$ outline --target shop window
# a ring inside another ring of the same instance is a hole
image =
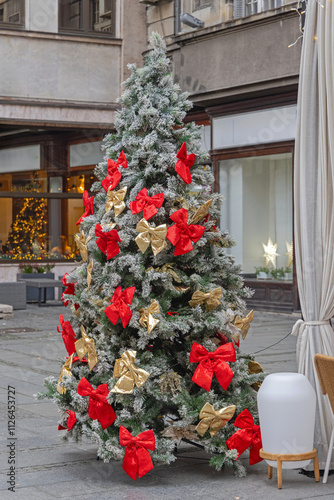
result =
[[[105,34],[111,36],[115,36],[115,0],[59,0],[59,29],[62,31],[83,33],[86,34],[97,34],[101,35]]]
[[[39,170],[35,171],[0,174],[0,259],[31,260],[70,259],[79,257],[74,237],[78,230],[77,221],[83,213],[82,195],[85,189],[89,191],[95,179],[92,170],[75,171],[66,177],[61,175],[48,177],[45,171]]]
[[[288,273],[287,268],[292,272],[292,240],[293,236],[292,191],[292,152],[231,159],[219,160],[219,175],[220,191],[225,198],[221,212],[221,227],[226,228],[236,241],[236,246],[229,250],[236,259],[236,263],[241,265],[243,273],[247,275],[254,275],[258,267],[266,267],[273,270],[273,278],[285,277]],[[268,249],[268,242],[272,242],[273,252],[272,259],[266,258],[265,254]],[[277,274],[276,269],[282,271]]]
[[[0,0],[0,27],[22,27],[24,23],[24,0]]]

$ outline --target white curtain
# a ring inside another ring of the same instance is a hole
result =
[[[298,371],[307,376],[317,393],[317,409],[314,447],[319,451],[320,468],[324,468],[331,431],[331,410],[326,400],[321,393],[313,362],[314,355],[318,352],[334,356],[334,333],[329,321],[334,315],[334,170],[334,8],[331,0],[308,0],[305,28],[303,40],[299,86],[294,181],[295,203],[295,248],[297,277],[303,321],[299,320],[295,325],[293,333],[298,334],[297,351]]]

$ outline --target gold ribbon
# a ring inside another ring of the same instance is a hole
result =
[[[197,426],[196,431],[203,437],[205,433],[210,427],[210,434],[212,438],[217,432],[219,430],[225,426],[228,421],[232,418],[235,412],[236,406],[232,405],[221,409],[217,411],[214,408],[210,403],[206,403],[201,410],[199,416],[201,420]]]
[[[182,390],[181,383],[182,377],[177,373],[173,371],[173,372],[166,374],[161,375],[159,378],[159,385],[162,393],[171,393],[174,395],[177,391],[181,392]]]
[[[248,364],[248,369],[250,374],[256,374],[263,373],[264,371],[262,367],[258,362],[251,360]],[[258,391],[262,383],[262,381],[260,382],[256,382],[251,386],[257,391]]]
[[[143,327],[147,327],[148,333],[149,335],[155,327],[156,327],[160,320],[154,318],[152,314],[159,314],[160,310],[158,302],[154,299],[148,308],[141,308],[139,312],[141,316],[140,317],[139,322]]]
[[[84,232],[82,229],[79,235],[79,233],[75,235],[75,241],[80,252],[81,256],[84,261],[84,262],[88,262],[88,257],[87,244],[90,240],[92,236],[88,236],[86,240]]]
[[[90,286],[92,278],[92,274],[93,266],[94,263],[93,260],[91,260],[88,265],[87,268],[87,278],[88,292],[90,287]]]
[[[105,208],[106,214],[110,211],[113,206],[114,208],[115,217],[119,216],[125,208],[124,198],[125,198],[127,191],[127,187],[123,187],[117,191],[112,191],[109,187],[107,194],[107,200]]]
[[[245,318],[236,317],[234,322],[234,326],[240,330],[241,330],[242,339],[244,340],[249,330],[250,324],[253,321],[254,313],[252,309]],[[239,341],[240,335],[239,333],[233,335],[233,340],[237,342]]]
[[[167,245],[165,240],[167,233],[167,225],[165,224],[155,227],[156,228],[151,227],[145,219],[142,219],[137,226],[136,231],[140,233],[135,239],[136,242],[142,253],[144,253],[151,243],[151,245],[154,255],[156,255],[164,249]]]
[[[161,267],[153,268],[152,266],[148,268],[147,268],[145,272],[152,270],[155,272],[160,273],[167,273],[171,275],[176,282],[181,283],[182,281],[178,274],[174,271],[174,264],[166,263],[168,264],[165,264]]]
[[[72,373],[71,371],[73,360],[73,358],[74,352],[66,361],[62,367],[58,381],[57,387],[57,391],[61,394],[65,394],[66,392],[66,388],[61,385],[61,383],[63,380],[64,376],[72,377]]]
[[[146,381],[150,375],[149,373],[142,369],[134,367],[134,363],[136,356],[136,351],[132,350],[127,350],[122,354],[120,358],[116,360],[113,375],[114,378],[119,378],[119,380],[111,391],[115,393],[131,394],[136,384],[137,389],[142,386]]]
[[[97,358],[94,340],[88,337],[86,333],[85,329],[81,324],[81,330],[82,338],[81,338],[75,342],[76,351],[80,360],[87,354],[88,360],[89,370],[91,371],[97,363]]]
[[[181,440],[184,439],[193,440],[197,440],[198,438],[194,431],[196,430],[196,426],[194,425],[190,425],[183,427],[177,427],[172,424],[171,426],[165,428],[162,433],[161,435],[165,437],[169,437],[170,438],[178,444],[180,444]]]
[[[214,309],[221,304],[220,303],[219,299],[221,299],[223,294],[221,286],[207,293],[199,291],[195,291],[193,295],[191,300],[189,301],[189,305],[194,308],[198,305],[205,304],[206,310],[210,311]]]
[[[213,201],[213,199],[209,199],[207,202],[197,209],[193,216],[191,218],[189,224],[195,224],[202,219],[207,215],[211,204]]]

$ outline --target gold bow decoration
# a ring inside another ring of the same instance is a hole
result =
[[[164,429],[161,435],[165,437],[169,437],[170,438],[178,444],[180,444],[181,440],[184,439],[193,440],[197,440],[198,438],[199,437],[195,434],[196,426],[194,425],[190,425],[182,427],[177,427],[172,424]]]
[[[236,317],[234,322],[234,326],[240,330],[241,330],[242,339],[244,340],[246,337],[249,330],[250,324],[253,321],[254,313],[252,309],[245,318]],[[237,333],[233,335],[233,341],[238,342],[240,338],[240,333]]]
[[[85,329],[81,324],[81,331],[82,337],[75,342],[76,351],[80,360],[87,354],[88,360],[89,370],[91,371],[97,363],[97,355],[94,340],[89,337],[86,333]]]
[[[132,350],[127,350],[120,356],[122,357],[116,360],[114,368],[113,377],[119,379],[114,387],[110,392],[125,394],[132,394],[135,384],[138,389],[144,384],[150,375],[149,373],[142,369],[134,367],[134,363],[136,356],[136,351]]]
[[[190,301],[189,300],[189,305],[194,308],[198,305],[205,304],[206,310],[211,311],[221,304],[219,300],[223,295],[222,287],[218,287],[207,293],[202,292],[198,290],[194,292]]]
[[[193,216],[191,218],[189,224],[195,224],[204,218],[208,213],[210,207],[213,201],[213,199],[209,199],[207,202],[197,209]]]
[[[173,371],[173,372],[161,375],[159,378],[159,383],[160,389],[162,393],[171,393],[174,395],[177,391],[181,392],[182,390],[181,383],[182,377],[177,373]]]
[[[93,266],[94,262],[91,259],[87,267],[87,279],[88,291],[89,291],[92,278],[92,274]]]
[[[111,190],[109,187],[107,194],[107,200],[105,208],[105,212],[107,213],[114,207],[115,218],[116,217],[118,217],[122,212],[125,208],[124,198],[125,198],[127,191],[127,187],[125,186],[117,191]]]
[[[161,267],[154,268],[151,266],[148,268],[147,268],[145,272],[149,272],[151,270],[158,273],[167,273],[171,275],[176,282],[181,283],[182,281],[178,274],[174,270],[174,264],[168,263],[166,264],[165,264]]]
[[[91,235],[86,238],[83,230],[81,230],[81,232],[75,235],[75,241],[78,248],[80,252],[81,256],[84,261],[84,262],[88,262],[88,256],[87,243],[91,240]]]
[[[264,373],[264,371],[262,367],[258,362],[251,360],[248,364],[248,370],[250,374],[255,374]],[[251,386],[257,391],[258,391],[262,383],[263,382],[256,382]]]
[[[214,408],[211,404],[207,402],[203,407],[200,412],[199,416],[201,420],[197,426],[196,430],[202,437],[209,428],[211,437],[213,437],[217,432],[219,430],[225,426],[228,421],[232,418],[235,412],[236,406],[232,405],[221,409],[217,411]]]
[[[160,225],[156,227],[151,227],[149,223],[143,218],[138,224],[135,230],[140,233],[135,239],[138,246],[143,254],[151,244],[152,249],[155,256],[162,251],[168,245],[165,239],[167,234],[167,224]]]
[[[66,392],[66,388],[61,385],[61,383],[63,380],[64,376],[72,377],[72,373],[71,370],[73,362],[73,360],[74,352],[66,361],[62,367],[58,381],[57,387],[57,391],[61,394],[65,394]]]
[[[155,327],[156,327],[160,320],[154,318],[152,314],[159,314],[160,310],[158,302],[154,299],[148,308],[141,308],[139,311],[141,316],[140,317],[139,322],[143,327],[147,327],[148,333],[149,335]]]

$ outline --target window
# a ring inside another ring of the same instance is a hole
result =
[[[102,36],[104,33],[110,36],[115,36],[115,0],[60,0],[59,5],[59,27],[61,31],[72,32],[76,32],[86,34],[98,34]]]
[[[79,257],[74,237],[78,230],[76,223],[84,211],[82,196],[85,189],[90,193],[91,184],[96,180],[91,169],[84,169],[66,174],[60,173],[56,176],[48,176],[47,172],[39,169],[27,171],[23,169],[21,164],[21,171],[13,171],[8,163],[5,163],[11,173],[0,174],[0,211],[2,215],[0,219],[0,260],[31,260],[70,259]],[[25,149],[24,147],[15,150]]]
[[[292,255],[291,251],[293,234],[292,196],[292,152],[228,159],[219,161],[219,177],[220,191],[225,198],[221,211],[221,227],[226,228],[236,241],[236,246],[229,250],[235,256],[236,262],[242,266],[243,274],[255,274],[255,267],[262,267],[266,265],[264,245],[268,247],[269,238],[274,246],[277,244],[276,253],[279,255],[273,257],[276,267],[285,270],[291,266]],[[268,266],[273,268],[273,262]]]
[[[282,6],[293,2],[293,0],[234,0],[234,4],[233,17],[238,18],[242,17],[249,16],[262,12],[278,8]]]
[[[22,27],[24,23],[24,0],[0,0],[0,26],[7,27]]]

